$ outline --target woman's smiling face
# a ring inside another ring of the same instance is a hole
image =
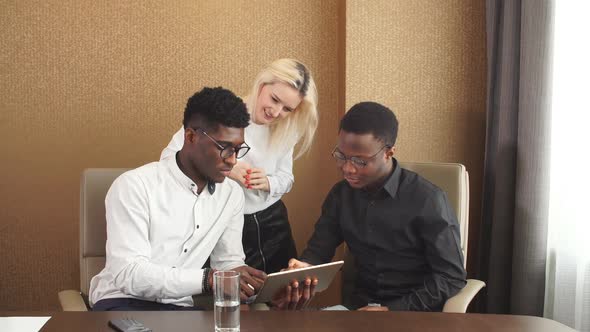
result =
[[[256,104],[256,109],[252,114],[254,123],[262,125],[267,125],[286,117],[296,109],[302,101],[302,97],[299,92],[299,91],[285,83],[279,82],[276,83],[266,84],[261,87]]]

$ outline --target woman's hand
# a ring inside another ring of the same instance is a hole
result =
[[[238,161],[237,163],[232,169],[230,173],[229,177],[237,182],[243,187],[247,188],[249,184],[246,183],[246,181],[249,177],[248,172],[251,168],[251,166],[248,162]]]
[[[264,170],[260,168],[253,168],[248,162],[239,161],[232,169],[230,173],[229,177],[239,183],[243,187],[247,189],[251,189],[262,190],[268,192],[270,191],[270,186],[268,178]]]
[[[254,189],[261,190],[268,192],[270,191],[270,186],[268,178],[264,170],[259,168],[252,168],[247,171],[246,184],[246,188],[250,189]]]

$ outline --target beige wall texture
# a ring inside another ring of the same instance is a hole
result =
[[[398,160],[413,161],[457,162],[465,164],[470,175],[470,229],[468,263],[468,272],[472,271],[477,254],[481,200],[485,127],[485,90],[486,66],[485,33],[485,2],[468,0],[439,1],[435,0],[408,1],[404,0],[373,0],[369,1],[348,1],[346,7],[346,57],[345,96],[347,109],[358,102],[369,100],[380,102],[392,109],[397,116],[400,126],[396,148]]]
[[[330,149],[336,136],[338,114],[335,101],[339,98],[335,82],[339,80],[337,67],[337,1],[299,1],[295,2],[261,1],[30,1],[2,1],[0,7],[0,71],[2,75],[0,93],[0,149],[2,156],[0,173],[0,310],[58,309],[57,290],[79,288],[78,239],[79,183],[81,171],[89,167],[135,167],[156,160],[174,132],[181,127],[183,109],[188,97],[204,86],[225,86],[240,95],[248,93],[257,72],[266,64],[279,57],[295,57],[309,65],[319,87],[320,128],[318,138],[309,154],[295,163],[295,187],[286,199],[298,246],[301,250],[320,211],[320,202],[338,177],[336,172],[320,173],[315,165],[331,164]]]
[[[400,118],[399,159],[465,162],[472,175],[472,217],[478,217],[483,150],[485,58],[483,26],[484,6],[471,1],[310,1],[97,1],[0,1],[0,150],[3,157],[0,164],[0,310],[58,310],[57,291],[79,287],[78,240],[79,180],[82,169],[90,167],[136,167],[155,160],[172,135],[181,125],[182,111],[187,98],[202,87],[222,85],[243,96],[247,92],[257,71],[270,61],[282,57],[296,57],[311,66],[319,91],[321,122],[312,152],[295,162],[295,186],[285,198],[299,251],[311,234],[325,194],[340,177],[329,154],[336,141],[337,123],[345,108],[360,100],[376,100],[390,106]],[[338,302],[337,292],[333,291],[323,302]]]

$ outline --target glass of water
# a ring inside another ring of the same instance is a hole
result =
[[[214,296],[214,306],[215,328],[215,332],[236,332],[240,331],[240,273],[236,271],[215,271],[213,280]]]

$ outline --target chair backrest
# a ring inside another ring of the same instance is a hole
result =
[[[80,289],[83,294],[88,294],[91,279],[103,269],[105,265],[106,223],[105,210],[105,197],[111,185],[116,178],[127,170],[126,168],[94,168],[92,169],[87,169],[82,173],[80,193]]]
[[[468,236],[469,195],[469,180],[468,173],[464,165],[456,163],[418,162],[398,162],[401,167],[417,173],[446,192],[450,203],[457,216],[460,227],[461,247],[464,258],[463,264],[466,265],[467,258]],[[354,259],[346,247],[344,255],[345,264],[342,270],[342,287],[341,289],[342,301],[345,305],[349,303],[354,290],[356,279],[356,271]]]
[[[464,165],[456,163],[418,162],[399,162],[401,167],[417,173],[446,192],[450,203],[456,214],[460,226],[461,246],[464,258],[464,265],[466,265],[468,244],[469,200],[469,180],[468,173]]]

